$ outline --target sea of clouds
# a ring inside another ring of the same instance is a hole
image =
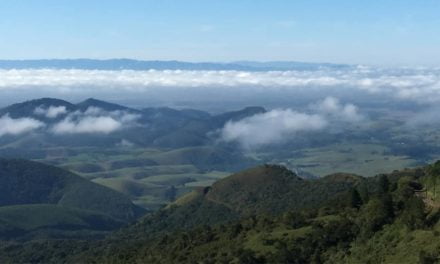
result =
[[[260,72],[226,71],[152,70],[143,71],[127,70],[112,71],[98,70],[81,70],[71,69],[67,70],[47,69],[0,70],[0,93],[9,91],[56,92],[63,94],[75,93],[100,92],[104,93],[116,92],[136,94],[144,92],[168,92],[167,88],[181,88],[190,93],[192,88],[200,92],[199,88],[231,91],[230,88],[239,89],[245,89],[251,87],[256,90],[264,87],[263,91],[295,90],[296,89],[319,88],[324,90],[333,87],[354,89],[373,94],[383,94],[394,98],[424,102],[440,102],[440,68],[405,68],[389,69],[360,66],[344,69],[329,69],[305,71],[274,71]]]
[[[127,70],[109,71],[104,70],[46,69],[0,70],[0,97],[4,99],[15,94],[31,94],[35,98],[49,95],[66,99],[73,95],[86,98],[93,94],[104,100],[110,94],[119,98],[133,97],[140,101],[148,100],[153,101],[165,98],[169,100],[206,101],[226,105],[231,101],[240,101],[241,106],[270,102],[274,105],[273,110],[237,121],[227,123],[220,133],[223,141],[237,141],[247,148],[278,142],[299,132],[323,130],[336,125],[350,125],[363,123],[367,118],[360,105],[356,105],[353,100],[359,103],[380,100],[385,108],[396,102],[405,102],[424,107],[423,111],[415,114],[407,123],[413,126],[433,122],[440,123],[437,117],[440,100],[440,68],[384,68],[361,66],[342,68],[325,68],[318,70],[275,71],[257,72],[233,71],[152,70],[142,71]],[[8,134],[20,134],[39,129],[45,129],[55,134],[99,133],[108,134],[135,124],[139,116],[123,112],[106,112],[101,109],[89,109],[84,112],[68,112],[66,108],[52,106],[48,108],[38,107],[33,113],[51,119],[61,118],[57,123],[49,125],[32,118],[13,119],[6,115],[0,117],[0,136]],[[281,100],[294,101],[299,99],[306,101],[302,108],[275,106]]]

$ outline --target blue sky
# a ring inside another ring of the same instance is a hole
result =
[[[0,59],[72,58],[112,58],[121,57],[152,60],[219,61],[250,60],[288,60],[318,62],[356,63],[382,65],[438,65],[440,61],[440,1],[432,0],[417,1],[399,0],[342,1],[316,0],[299,1],[291,0],[224,0],[220,1],[210,0],[119,0],[74,0],[1,0],[0,5]]]

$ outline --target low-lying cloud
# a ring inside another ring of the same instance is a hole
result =
[[[41,122],[37,120],[30,118],[22,118],[14,119],[9,116],[9,115],[5,115],[1,117],[0,118],[0,136],[9,135],[17,135],[25,133],[41,128],[45,126],[44,123]]]
[[[341,104],[338,98],[328,97],[323,100],[310,106],[311,113],[305,113],[294,111],[290,109],[277,109],[242,119],[238,121],[230,121],[221,129],[221,140],[228,142],[239,142],[244,148],[249,149],[269,144],[280,143],[295,136],[295,133],[307,131],[318,131],[330,126],[345,124],[345,126],[358,123],[366,119],[359,113],[358,108],[352,104]]]
[[[67,118],[60,122],[55,125],[51,130],[56,134],[66,134],[89,133],[102,133],[107,134],[115,131],[121,128],[122,124],[116,120],[110,117],[85,117],[81,119],[76,121],[69,118]]]
[[[327,97],[320,102],[311,105],[312,111],[315,111],[323,115],[345,122],[354,123],[362,121],[366,118],[359,113],[358,107],[353,104],[349,103],[344,105],[337,98],[331,97]]]
[[[65,106],[51,106],[47,108],[43,107],[45,106],[39,106],[41,107],[37,107],[34,111],[35,114],[44,116],[48,118],[56,118],[59,116],[67,113],[67,110]]]
[[[308,114],[296,112],[289,109],[277,109],[265,113],[259,114],[234,122],[228,122],[222,130],[221,134],[223,141],[237,141],[241,143],[243,147],[248,148],[273,143],[277,143],[283,141],[286,137],[291,136],[294,132],[319,130],[327,126],[327,121],[321,116],[314,114]]]
[[[34,114],[44,116],[51,119],[64,115],[64,118],[58,121],[45,123],[30,117],[19,118],[15,119],[11,118],[8,114],[0,117],[0,137],[6,135],[17,135],[27,133],[42,128],[46,131],[57,135],[70,134],[107,134],[115,132],[122,129],[138,125],[137,122],[141,115],[119,110],[113,111],[106,111],[97,107],[90,107],[83,111],[68,112],[64,106],[58,107],[53,106],[45,107],[40,106],[34,110]]]
[[[405,124],[408,128],[420,129],[422,127],[427,127],[438,126],[440,123],[439,112],[440,114],[440,107],[438,106],[434,106],[427,109],[421,111],[412,115],[407,117]]]
[[[237,91],[251,86],[253,90],[264,87],[263,92],[269,93],[275,89],[281,89],[287,91],[302,89],[306,91],[310,88],[323,90],[325,97],[333,94],[325,94],[325,89],[330,88],[338,89],[347,88],[370,94],[379,94],[400,100],[410,100],[420,102],[440,102],[440,68],[397,68],[393,69],[356,66],[341,69],[334,68],[318,70],[249,72],[244,71],[186,70],[148,70],[144,71],[124,70],[114,71],[96,70],[64,70],[46,69],[0,70],[0,92],[14,90],[51,92],[56,91],[61,94],[84,94],[92,92],[99,93],[124,93],[135,94],[148,92],[165,93],[163,88],[167,87],[176,89],[181,88],[188,92],[192,89],[203,88],[204,93],[209,90],[232,88]]]
[[[108,134],[126,127],[132,126],[140,116],[139,115],[117,110],[109,112],[97,107],[89,107],[85,112],[77,111],[71,113],[61,121],[55,124],[50,130],[55,134],[79,134],[83,133],[88,134],[97,134],[95,133]]]

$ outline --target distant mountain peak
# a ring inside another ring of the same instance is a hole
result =
[[[25,117],[36,116],[35,111],[38,108],[42,108],[57,107],[64,106],[67,111],[70,111],[76,108],[75,105],[63,100],[54,98],[38,98],[40,99],[35,99],[19,103],[13,104],[7,107],[0,109],[0,116],[5,114],[9,114],[13,118],[20,118]],[[43,118],[41,115],[39,118]]]
[[[233,185],[237,186],[242,185],[242,187],[250,187],[254,186],[259,189],[263,183],[263,185],[280,184],[284,184],[288,182],[295,181],[302,181],[302,178],[298,177],[295,173],[289,170],[285,166],[277,165],[265,164],[236,173],[230,176],[220,180],[212,186],[212,191],[216,191],[224,188],[229,185]]]
[[[313,63],[289,61],[277,61],[267,62],[249,61],[227,62],[189,62],[173,60],[164,61],[154,60],[149,61],[145,60],[140,60],[121,58],[116,59],[108,59],[104,60],[94,59],[51,59],[29,60],[0,60],[0,69],[72,69],[95,70],[148,70],[152,69],[157,70],[224,70],[247,71],[256,71],[311,70],[319,70],[323,68],[334,68],[338,69],[352,67],[351,65],[326,63]]]
[[[258,106],[249,106],[240,110],[223,113],[213,117],[217,125],[221,127],[225,125],[226,122],[231,121],[237,121],[257,114],[261,114],[267,112],[267,111],[264,107]]]
[[[76,105],[80,110],[84,111],[88,109],[90,107],[95,107],[100,108],[107,111],[116,111],[118,110],[123,111],[138,112],[138,110],[133,109],[117,104],[104,101],[93,98],[89,98],[81,102]]]

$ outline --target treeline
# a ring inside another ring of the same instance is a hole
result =
[[[344,194],[318,207],[286,211],[280,214],[260,214],[212,225],[203,224],[186,230],[170,231],[175,229],[168,227],[154,235],[149,235],[145,228],[145,223],[139,223],[103,241],[44,241],[3,245],[0,250],[0,262],[5,263],[30,262],[59,263],[63,262],[72,263],[437,263],[440,256],[440,212],[435,206],[426,205],[423,181],[428,177],[423,170],[418,169],[377,176],[360,182]]]

